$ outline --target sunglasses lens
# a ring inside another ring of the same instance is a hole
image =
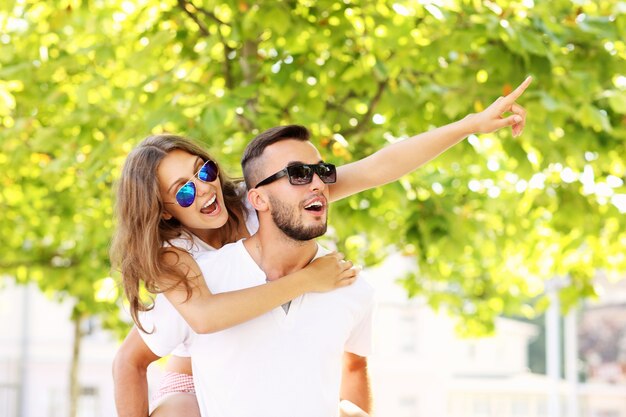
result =
[[[290,181],[291,185],[301,185],[310,183],[312,179],[313,172],[310,166],[304,165],[297,165],[295,166],[291,166],[287,168]]]
[[[316,171],[320,178],[324,183],[332,183],[336,182],[336,169],[334,165],[330,164],[318,164]]]
[[[179,189],[175,196],[176,200],[181,207],[189,207],[194,202],[196,193],[195,184],[191,181],[185,184],[184,186]]]
[[[212,182],[216,180],[218,176],[218,167],[214,161],[208,160],[201,168],[197,175],[199,179],[205,182]]]

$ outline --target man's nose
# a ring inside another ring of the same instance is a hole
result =
[[[325,182],[323,182],[319,175],[317,173],[313,173],[312,181],[309,185],[311,190],[319,190],[323,191],[326,187],[327,186]]]

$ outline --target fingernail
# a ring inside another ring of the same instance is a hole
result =
[[[514,119],[515,123],[520,123],[522,121],[522,117],[520,116],[514,116],[513,121]]]

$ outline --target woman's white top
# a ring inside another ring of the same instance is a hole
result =
[[[146,332],[138,330],[144,341],[153,353],[161,357],[171,354],[184,357],[190,357],[188,349],[194,334],[192,330],[169,300],[162,294],[157,294],[154,301],[154,307],[149,311],[139,313],[139,319]],[[193,234],[190,239],[182,236],[170,242],[169,246],[174,246],[186,250],[196,260],[200,254],[216,250]],[[248,232],[252,235],[258,230],[259,224],[256,212],[246,197],[246,189],[242,186],[240,190],[245,210],[245,222]],[[164,335],[170,335],[163,339]],[[183,339],[183,343],[178,342]],[[171,337],[174,333],[175,337]]]

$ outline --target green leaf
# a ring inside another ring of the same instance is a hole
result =
[[[594,131],[598,132],[604,130],[610,130],[611,128],[610,123],[606,114],[606,113],[598,109],[592,105],[583,105],[580,109],[578,113],[578,117],[580,121],[583,126],[592,128]]]
[[[608,97],[609,104],[614,112],[622,114],[626,114],[626,92],[622,91],[616,91]]]
[[[110,270],[107,251],[114,229],[112,188],[127,154],[140,139],[154,132],[167,131],[197,138],[217,156],[222,166],[238,174],[242,149],[256,133],[273,126],[295,122],[309,127],[324,159],[340,164],[363,158],[395,141],[441,126],[483,109],[531,73],[535,81],[517,102],[528,111],[524,133],[514,139],[507,129],[463,141],[401,181],[336,202],[331,216],[332,238],[353,260],[376,264],[393,247],[415,258],[419,273],[399,279],[407,292],[455,314],[464,335],[492,332],[494,318],[501,313],[530,315],[544,309],[543,281],[558,273],[572,275],[572,288],[562,295],[570,305],[595,295],[590,276],[598,269],[623,274],[626,218],[601,191],[608,177],[624,178],[626,96],[619,82],[624,75],[623,36],[626,24],[614,2],[579,2],[574,10],[570,1],[537,2],[531,9],[519,3],[512,9],[500,2],[501,16],[481,2],[451,1],[438,4],[443,20],[421,7],[409,8],[414,15],[401,17],[386,3],[358,1],[290,2],[196,2],[205,9],[185,13],[176,2],[144,1],[131,14],[121,0],[104,2],[78,2],[70,11],[54,2],[4,2],[0,7],[0,165],[1,236],[0,271],[37,284],[56,298],[82,299],[75,312],[101,315],[110,327],[123,328],[112,297],[102,293]],[[334,134],[341,134],[349,146],[335,143]],[[614,194],[626,194],[623,185],[610,188]],[[21,22],[12,20],[18,6]]]

